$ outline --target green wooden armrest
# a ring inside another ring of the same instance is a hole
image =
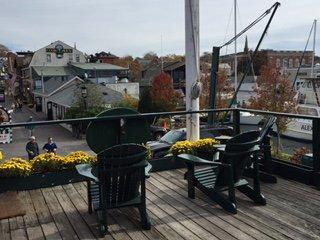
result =
[[[150,176],[150,171],[152,168],[152,166],[149,162],[148,164],[145,168],[145,174],[146,178],[149,178]]]
[[[90,178],[90,180],[92,180],[96,182],[99,182],[98,178],[92,174],[92,166],[89,164],[80,164],[75,166],[77,171],[79,174],[84,176],[88,178]]]
[[[246,151],[244,152],[233,152],[229,153],[225,152],[225,154],[224,152],[225,156],[230,156],[230,157],[242,155],[244,154],[256,152],[260,150],[260,147],[257,145],[254,146]]]
[[[216,162],[205,160],[196,156],[189,154],[179,154],[177,157],[181,160],[182,160],[187,163],[195,164],[212,165],[219,166],[230,167],[230,165],[229,164],[219,163],[221,162]]]

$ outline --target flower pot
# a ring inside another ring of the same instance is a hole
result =
[[[27,177],[18,177],[4,178],[0,178],[0,192],[8,191],[29,190],[35,189],[55,186],[67,184],[77,182],[86,181],[85,177],[81,176],[74,168],[69,170],[62,170],[57,172],[39,173],[33,174]]]

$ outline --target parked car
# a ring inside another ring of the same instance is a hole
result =
[[[163,136],[169,131],[171,130],[169,129],[167,129],[163,127],[154,125],[150,125],[151,137],[150,139],[155,141],[160,140],[162,136]]]
[[[168,152],[172,145],[179,141],[183,141],[186,140],[186,128],[182,128],[178,129],[172,130],[167,133],[157,141],[151,141],[147,142],[147,144],[151,149],[153,153],[153,158],[160,158],[165,156]],[[200,129],[200,138],[213,138],[217,136],[224,135],[232,135],[233,131],[232,127],[228,126],[217,126],[213,127],[207,126],[201,126]]]

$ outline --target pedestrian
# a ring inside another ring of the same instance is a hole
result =
[[[33,136],[32,135],[29,139],[29,141],[26,145],[26,152],[27,150],[29,160],[31,160],[35,157],[39,155],[39,149],[38,145],[36,141],[36,138]]]
[[[33,132],[34,126],[24,126],[26,127],[24,128],[29,130],[29,135],[30,137],[33,136]],[[32,122],[33,121],[33,117],[31,116],[30,116],[27,122]]]
[[[48,153],[53,153],[55,154],[57,150],[57,145],[53,142],[53,138],[51,136],[50,138],[49,136],[48,141],[43,147],[43,150],[47,152]]]

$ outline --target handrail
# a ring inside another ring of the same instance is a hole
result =
[[[53,125],[67,123],[67,124],[95,122],[101,122],[109,120],[114,120],[123,118],[127,119],[138,118],[152,118],[161,116],[180,115],[185,115],[199,113],[214,113],[230,111],[233,115],[232,125],[233,123],[233,131],[235,135],[240,133],[240,112],[247,112],[260,115],[271,115],[279,117],[299,118],[312,120],[312,138],[313,166],[311,170],[295,167],[291,164],[277,161],[271,159],[270,144],[263,143],[267,150],[264,150],[268,153],[261,164],[262,164],[264,170],[268,175],[272,174],[274,168],[274,172],[286,177],[290,177],[294,176],[296,178],[303,179],[306,183],[316,185],[320,190],[320,140],[319,136],[320,128],[320,117],[316,116],[301,115],[297,114],[275,112],[240,108],[224,108],[222,109],[206,109],[198,111],[178,111],[170,112],[148,113],[140,114],[122,115],[99,117],[94,117],[74,119],[44,121],[24,122],[5,124],[0,124],[0,129],[6,128],[25,127],[48,125]]]
[[[199,113],[214,113],[230,111],[230,112],[237,111],[246,112],[264,115],[272,115],[281,117],[298,118],[313,120],[314,119],[320,119],[320,116],[315,116],[305,115],[286,113],[267,111],[258,110],[241,108],[224,108],[220,109],[207,109],[196,111],[176,111],[170,112],[148,113],[138,114],[122,115],[99,117],[94,117],[71,119],[60,120],[42,121],[24,122],[5,124],[7,125],[0,125],[0,129],[5,128],[11,128],[24,126],[49,125],[61,124],[66,123],[68,124],[86,122],[95,122],[125,118],[129,119],[132,118],[148,118],[162,116],[179,115],[183,115]]]

